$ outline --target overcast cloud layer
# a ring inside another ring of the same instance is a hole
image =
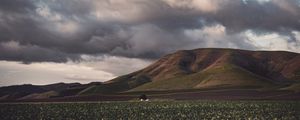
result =
[[[154,60],[168,53],[183,49],[206,48],[210,47],[235,48],[253,50],[283,50],[295,52],[300,52],[300,0],[0,0],[0,60],[20,62],[28,64],[38,62],[49,62],[60,63],[73,62],[79,64],[93,58],[103,57],[103,55],[117,58],[145,60]],[[103,71],[111,73],[115,75],[119,75],[121,71],[100,69]],[[101,60],[93,64],[104,64],[102,58]],[[120,61],[117,63],[124,65],[124,62]],[[135,66],[145,66],[145,64],[139,64]],[[125,71],[132,72],[132,70],[126,70]]]

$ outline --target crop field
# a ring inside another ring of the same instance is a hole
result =
[[[129,102],[94,102],[66,103],[28,103],[0,104],[0,119],[3,120],[95,120],[110,119],[114,120],[121,119],[137,119],[142,120],[147,119],[156,120],[161,119],[165,120],[184,119],[262,119],[273,120],[280,119],[295,120],[300,119],[300,101],[210,101],[161,101],[139,102],[135,101]]]

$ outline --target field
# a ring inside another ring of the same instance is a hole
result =
[[[121,119],[150,119],[154,120],[161,119],[233,119],[284,119],[293,120],[300,119],[300,102],[292,101],[161,101],[141,102],[133,101],[131,102],[100,102],[62,103],[22,103],[4,104],[0,104],[0,118],[3,120],[81,120],[114,119],[112,120]]]

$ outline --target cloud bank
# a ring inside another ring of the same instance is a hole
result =
[[[70,1],[52,0],[47,1],[31,0],[24,1],[20,0],[2,0],[0,6],[0,60],[21,61],[25,63],[38,62],[66,62],[70,60],[77,61],[82,60],[82,55],[88,55],[95,56],[104,55],[119,56],[131,58],[151,59],[155,59],[165,54],[181,49],[190,49],[204,47],[224,47],[257,50],[265,49],[274,50],[286,50],[296,52],[300,52],[298,47],[299,43],[300,18],[300,4],[299,0],[192,0],[95,0],[74,0]],[[258,37],[270,36],[269,35],[277,36],[277,41],[280,41],[286,46],[262,44],[266,42],[276,44],[276,42],[268,39],[264,39],[257,40]]]

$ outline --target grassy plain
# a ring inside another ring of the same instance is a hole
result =
[[[181,119],[269,119],[267,120],[276,119],[286,119],[293,120],[300,119],[300,101],[210,101],[206,100],[204,101],[157,101],[141,102],[137,101],[115,102],[95,102],[59,103],[11,103],[7,104],[3,103],[0,104],[0,118],[3,120],[95,120],[110,119],[114,120],[121,119],[148,119],[153,120],[162,119],[166,120]]]

